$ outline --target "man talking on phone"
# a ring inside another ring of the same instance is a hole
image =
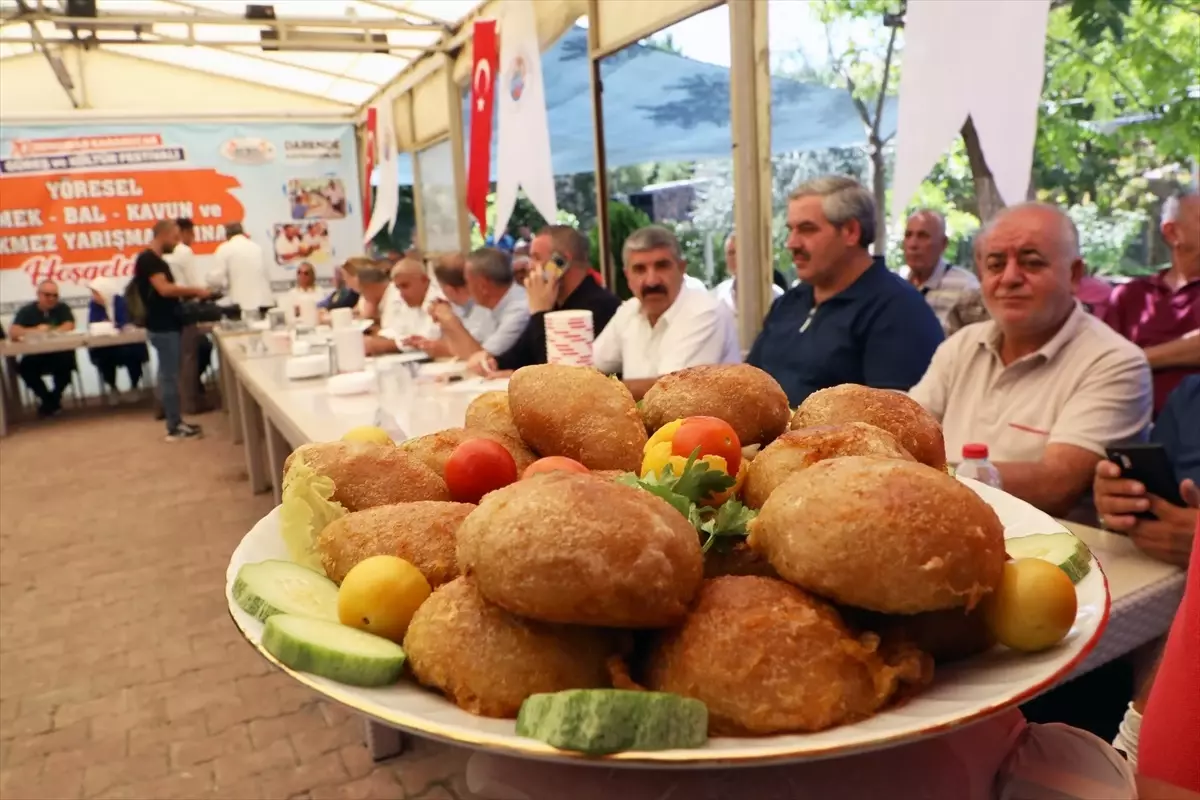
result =
[[[1151,433],[1150,440],[1161,445],[1180,485],[1179,490],[1184,505],[1180,506],[1148,492],[1145,485],[1134,477],[1123,474],[1120,466],[1108,460],[1100,461],[1096,467],[1093,488],[1096,510],[1105,529],[1128,535],[1137,547],[1154,558],[1186,568],[1194,542],[1200,507],[1200,427],[1195,421],[1200,418],[1200,375],[1189,375],[1169,395]]]

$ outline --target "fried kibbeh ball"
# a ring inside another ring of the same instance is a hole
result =
[[[395,555],[415,565],[434,588],[458,577],[456,554],[456,533],[466,516],[475,508],[473,504],[437,501],[422,501],[381,506],[348,514],[328,524],[318,536],[316,547],[328,577],[340,584],[352,567],[369,557],[379,555]]]
[[[748,364],[730,364],[691,367],[661,376],[646,393],[642,402],[642,412],[646,426],[651,432],[677,419],[695,416],[709,416],[721,419],[733,427],[742,445],[767,444],[786,430],[791,411],[786,394],[775,379],[764,371]]]
[[[538,458],[520,439],[489,431],[466,428],[450,428],[441,431],[407,440],[399,445],[400,449],[417,457],[443,478],[446,463],[457,446],[470,439],[485,438],[501,444],[513,457],[519,475]]]
[[[883,429],[892,434],[903,448],[919,462],[944,471],[946,466],[945,446],[941,427],[937,420],[918,403],[899,391],[872,388],[855,384],[843,384],[815,392],[803,401],[793,416],[790,425],[793,430],[804,428],[853,422],[864,422]]]
[[[379,506],[405,502],[443,500],[448,501],[452,498],[443,479],[418,458],[391,444],[337,441],[302,445],[289,456],[284,465],[284,476],[296,458],[314,471],[332,480],[335,490],[332,498],[351,512]]]
[[[991,649],[997,642],[988,628],[981,606],[969,611],[964,608],[955,608],[910,615],[887,615],[844,607],[846,621],[856,628],[877,632],[885,641],[906,642],[928,654],[938,663],[949,663],[972,657]]]
[[[760,509],[774,489],[795,473],[827,459],[850,456],[874,456],[914,461],[913,457],[903,449],[890,433],[867,423],[852,422],[844,424],[800,429],[787,432],[763,449],[749,464],[742,492],[742,500],[749,508]]]
[[[615,481],[630,473],[624,470],[592,470],[591,474],[596,477],[611,481]]]
[[[702,578],[703,561],[698,534],[690,522],[665,501],[649,492],[586,474],[560,471],[535,475],[488,494],[459,528],[457,556],[460,573],[473,579],[485,597],[514,614],[548,622],[619,628],[650,628],[668,626],[682,619]]]
[[[576,460],[593,470],[616,469],[635,472],[640,466],[647,437],[645,427],[632,395],[624,384],[591,368],[546,364],[524,367],[514,372],[510,380],[508,392],[513,419],[523,441],[542,456],[565,456]]]
[[[436,589],[415,613],[402,643],[413,674],[420,683],[440,691],[461,708],[476,715],[501,718],[515,718],[523,701],[532,694],[612,686],[607,660],[617,649],[611,632],[581,627],[546,624],[514,616],[486,600],[471,581],[460,577]]]
[[[773,492],[749,527],[749,545],[765,555],[783,579],[834,602],[884,613],[910,614],[959,607],[972,608],[998,585],[1006,558],[1003,526],[993,509],[970,489],[940,470],[910,461],[856,456],[823,461],[789,478]]]
[[[465,427],[473,430],[488,431],[520,441],[521,437],[513,420],[507,391],[492,391],[481,394],[470,402],[465,413]]]
[[[724,576],[737,576],[752,575],[775,578],[779,577],[765,556],[750,548],[743,539],[730,546],[718,545],[705,553],[705,578],[714,578]]]
[[[759,576],[727,576],[704,581],[691,612],[680,627],[663,632],[649,659],[645,676],[647,688],[702,700],[709,708],[710,734],[742,736],[818,731],[871,716],[891,698],[903,682],[921,680],[926,673],[918,653],[908,648],[892,665],[878,652],[879,638],[873,634],[853,635],[832,606],[783,581]]]

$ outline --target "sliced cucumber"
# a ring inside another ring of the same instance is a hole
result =
[[[602,755],[625,751],[649,751],[700,747],[707,741],[708,715],[706,706],[700,701],[668,693],[600,689],[596,690],[571,690],[547,694],[535,694],[525,700],[519,712],[516,728],[518,734],[539,740],[559,749],[594,755]]]
[[[1012,559],[1037,558],[1053,563],[1062,569],[1074,583],[1078,583],[1089,573],[1091,555],[1087,546],[1077,537],[1069,533],[1055,533],[1051,534],[1034,534],[1005,540],[1006,552]]]
[[[338,621],[337,602],[338,588],[333,582],[309,569],[291,562],[276,560],[262,562],[243,565],[238,571],[233,588],[234,599],[243,610],[263,621],[274,615],[286,614]]]
[[[345,684],[368,687],[388,685],[396,682],[401,676],[406,655],[400,646],[386,639],[330,621],[278,613],[266,621],[262,641],[264,648],[289,668],[312,673]]]

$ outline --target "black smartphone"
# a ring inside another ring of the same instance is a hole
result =
[[[1161,444],[1149,443],[1145,444],[1130,444],[1107,448],[1107,459],[1120,466],[1123,478],[1139,481],[1143,484],[1148,492],[1178,506],[1184,505],[1174,471],[1165,450]],[[1148,512],[1144,512],[1136,516],[1145,519],[1154,519],[1153,515]]]

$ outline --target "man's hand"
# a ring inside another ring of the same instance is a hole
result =
[[[530,310],[532,314],[547,312],[554,309],[557,298],[557,294],[560,277],[548,278],[544,270],[535,268],[530,270],[525,282]]]
[[[203,300],[211,299],[213,292],[206,288],[196,288],[194,296],[198,299]]]
[[[1128,535],[1139,549],[1154,558],[1183,567],[1187,566],[1194,540],[1198,517],[1200,513],[1200,490],[1191,479],[1181,482],[1180,493],[1188,507],[1179,507],[1147,492],[1140,482],[1122,478],[1120,468],[1112,462],[1102,460],[1096,467],[1093,491],[1097,510],[1101,522],[1107,529]],[[1154,515],[1155,519],[1140,519],[1134,515],[1147,511]]]
[[[39,331],[48,332],[52,330],[51,325],[44,323],[36,326],[35,330]]]
[[[434,321],[440,325],[444,325],[457,318],[451,305],[446,299],[438,299],[431,302],[428,307],[428,312]]]
[[[1094,502],[1100,520],[1106,529],[1127,534],[1140,522],[1135,515],[1150,510],[1150,503],[1145,488],[1140,482],[1122,478],[1120,467],[1111,461],[1101,460],[1095,468],[1093,487]]]
[[[473,373],[486,378],[492,376],[497,370],[497,364],[494,358],[490,354],[483,350],[479,350],[467,359],[467,369]]]
[[[394,341],[385,337],[377,336],[367,336],[364,340],[365,351],[368,356],[373,356],[396,352],[398,348]]]

